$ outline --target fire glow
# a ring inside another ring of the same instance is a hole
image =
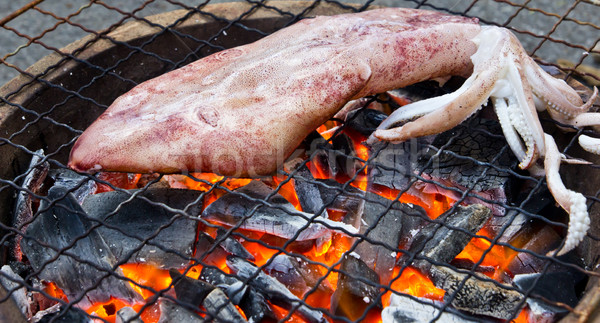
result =
[[[85,310],[90,314],[110,322],[115,322],[115,314],[121,307],[130,306],[137,310],[144,322],[157,322],[160,316],[155,293],[168,293],[172,286],[172,281],[168,270],[161,270],[151,265],[130,263],[119,266],[123,275],[132,281],[130,285],[148,303],[144,304],[128,304],[118,299],[102,304],[96,304]],[[381,186],[368,184],[368,168],[364,164],[369,157],[369,150],[360,143],[366,138],[350,131],[347,135],[353,140],[357,157],[364,162],[362,167],[358,172],[350,184],[359,189],[369,191],[391,200],[418,205],[424,208],[432,220],[451,208],[455,201],[439,194],[432,194],[427,202],[417,197]],[[323,279],[322,283],[334,288],[337,284],[340,259],[352,248],[353,240],[342,233],[334,233],[329,241],[319,246],[314,245],[306,250],[292,250],[319,264],[318,269]],[[204,208],[231,190],[246,186],[252,179],[227,178],[215,174],[195,173],[190,176],[176,175],[163,176],[171,187],[190,189],[206,192],[204,199]],[[390,288],[382,291],[381,302],[384,308],[389,304],[391,293],[408,294],[417,297],[423,297],[442,302],[445,292],[434,286],[431,280],[417,270],[411,267],[404,268],[397,266],[393,270]],[[515,251],[502,246],[491,245],[490,241],[493,237],[483,228],[478,234],[457,257],[476,263],[485,255],[481,265],[495,268],[495,272],[487,274],[493,279],[498,279],[515,255]],[[280,249],[256,241],[273,241],[281,238],[270,237],[266,234],[237,229],[235,233],[252,239],[242,239],[242,244],[254,257],[256,266],[263,266],[273,257],[281,253]],[[293,183],[280,176],[265,179],[281,188],[276,192],[293,204],[297,210],[302,211]],[[128,189],[135,188],[142,175],[103,173],[100,178],[118,187]],[[312,307],[329,310],[332,293],[316,290],[309,295],[296,295]],[[308,162],[307,166],[315,178],[324,179],[334,178],[329,171],[313,162]],[[338,130],[340,125],[336,122],[329,121],[318,129],[322,136],[329,141]],[[178,270],[187,276],[197,279],[202,269],[202,264],[193,263],[186,269]],[[52,296],[66,300],[57,286],[51,282],[45,290]],[[367,315],[368,322],[381,321],[380,312],[371,310]],[[227,273],[231,272],[224,259],[213,260],[217,267]],[[328,210],[330,219],[338,221],[345,213],[338,210]],[[216,229],[202,224],[198,228],[213,237],[217,234]],[[272,304],[274,313],[281,319],[288,315],[287,311]],[[526,311],[522,311],[515,321],[526,322]],[[302,322],[302,318],[294,314],[288,320],[294,322]],[[97,193],[111,190],[108,185],[102,185]],[[352,179],[337,176],[336,180],[344,182]],[[199,308],[198,315],[204,315]]]

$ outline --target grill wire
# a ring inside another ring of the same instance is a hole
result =
[[[68,151],[82,131],[61,120],[54,120],[51,115],[71,99],[77,99],[98,109],[105,109],[110,102],[99,102],[87,95],[102,78],[113,77],[133,88],[138,82],[120,75],[116,70],[125,57],[109,68],[94,65],[85,59],[78,58],[77,54],[94,43],[102,41],[117,42],[107,35],[128,21],[137,21],[157,28],[157,35],[172,33],[179,39],[190,40],[185,44],[196,43],[196,48],[184,48],[189,52],[176,61],[147,49],[155,37],[141,44],[119,44],[127,47],[134,53],[149,56],[166,65],[168,70],[175,69],[212,52],[225,49],[215,41],[233,27],[241,28],[260,37],[268,34],[255,27],[245,25],[245,20],[258,8],[274,11],[286,18],[288,26],[310,14],[322,1],[309,2],[300,15],[277,8],[275,2],[246,1],[250,8],[237,19],[229,21],[215,16],[204,10],[205,2],[200,3],[150,0],[143,2],[94,1],[77,3],[78,8],[58,10],[44,1],[37,0],[26,5],[20,10],[0,18],[0,35],[17,44],[13,47],[3,46],[0,56],[0,75],[8,82],[8,77],[21,76],[25,80],[22,85],[0,96],[1,103],[19,109],[30,121],[20,130],[9,134],[0,128],[0,149],[9,147],[33,157],[37,148],[20,144],[18,139],[43,121],[67,130],[71,134],[71,138],[60,138],[55,151],[45,151],[44,161],[50,162],[52,168],[66,168],[65,161],[56,158]],[[393,1],[382,3],[371,1],[355,7],[333,1],[325,2],[347,12],[365,10],[368,5],[402,6],[423,9],[432,9],[459,15],[477,17],[484,23],[508,27],[522,40],[527,50],[538,62],[558,67],[565,72],[567,78],[587,76],[600,82],[600,76],[578,71],[579,66],[592,63],[589,53],[600,53],[594,46],[600,44],[600,23],[597,14],[582,18],[581,12],[600,12],[597,1],[573,1],[559,10],[552,6],[543,8],[535,1],[495,1],[475,0],[461,4],[424,0],[420,1]],[[71,60],[99,73],[91,83],[72,89],[45,79],[48,74]],[[523,213],[530,218],[545,222],[555,227],[567,228],[565,224],[549,220],[543,216],[524,210],[524,206],[536,199],[535,194],[545,187],[545,181],[511,169],[501,168],[501,172],[530,184],[533,188],[528,196],[517,206],[487,200],[515,213]],[[19,104],[15,99],[30,87],[42,85],[67,94],[66,100],[48,106],[47,111],[37,112]],[[174,28],[180,23],[195,13],[223,21],[226,25],[208,39],[199,39]],[[125,256],[109,271],[74,255],[67,248],[55,251],[89,265],[106,274],[150,290],[158,296],[177,300],[166,294],[166,290],[158,291],[138,283],[115,272],[119,265],[126,264],[143,245],[153,245],[151,239],[159,233],[160,229],[154,235],[140,242],[139,247]],[[48,199],[37,195],[22,186],[23,178],[32,171],[27,169],[28,161],[22,160],[19,165],[1,165],[14,170],[15,177],[0,177],[0,194],[16,196],[17,192],[24,191],[40,199]],[[518,252],[526,252],[546,261],[544,272],[554,263],[574,269],[589,277],[595,276],[588,265],[597,263],[597,259],[589,259],[585,267],[565,262],[556,258],[529,252],[490,238],[474,235],[496,245],[508,247]],[[33,48],[42,49],[43,53],[61,56],[60,62],[44,71],[26,70],[30,53]],[[168,28],[160,27],[143,16],[173,9],[184,9],[189,13]],[[75,35],[94,35],[74,53],[64,53],[60,48],[67,44],[53,38],[60,30],[71,32]],[[63,304],[65,313],[77,300],[67,303],[51,296],[30,281],[40,273],[33,271],[21,281],[0,273],[5,278]],[[3,234],[1,241],[4,247],[2,263],[6,264],[11,261],[8,250],[13,239],[23,233],[6,223],[0,223]],[[316,263],[300,254],[285,250],[298,237],[298,233],[281,247],[270,246],[262,241],[241,235],[244,240],[255,242],[284,254],[301,258],[310,263]],[[449,155],[460,160],[467,160],[491,170],[500,168],[497,164],[480,161],[432,146],[427,147],[438,151],[436,155]],[[91,28],[82,17],[93,17],[96,12],[109,12],[114,18],[108,21],[92,21]],[[229,190],[224,184],[226,179],[213,183],[189,175],[190,179],[210,185],[209,193],[217,189]],[[98,227],[105,226],[118,231],[127,237],[133,234],[99,220],[94,220],[94,224],[82,238]],[[209,227],[217,227],[181,210],[168,209],[176,214],[171,223],[181,216],[198,221]],[[417,180],[435,184],[451,191],[456,189],[414,173],[411,177],[411,186]],[[527,297],[544,298],[529,291],[501,284],[491,279],[478,278],[498,285],[510,290],[518,290]],[[24,21],[30,21],[36,17],[41,17],[47,22],[37,29],[20,27]],[[554,63],[559,56],[568,57],[576,63],[567,69]],[[376,166],[373,160],[385,145],[372,152],[368,161],[360,160],[365,168]],[[298,175],[293,171],[289,174],[280,172],[284,179],[277,187],[275,192]],[[535,20],[549,23],[543,28],[531,28],[524,23]],[[362,240],[376,245],[380,243],[367,237],[345,232],[358,238],[353,248]],[[393,246],[385,246],[392,252],[405,253],[412,259],[420,257]],[[474,277],[476,271],[460,269],[448,264],[439,264]],[[458,191],[462,200],[473,195],[470,187],[463,191]],[[599,200],[597,195],[586,195],[590,208]],[[89,175],[90,179],[107,185],[116,190],[127,191]],[[577,135],[565,145],[563,152],[568,155]],[[498,8],[493,16],[483,10],[486,6]],[[230,235],[240,236],[233,226],[221,240]],[[339,189],[320,182],[311,182],[334,191]],[[350,322],[347,318],[326,313],[330,318]],[[353,279],[372,284],[363,278],[345,272]],[[389,285],[374,285],[384,292],[391,290]],[[548,301],[548,303],[573,311],[569,306]],[[349,183],[357,179],[358,172],[342,187],[349,188]],[[169,208],[135,194],[134,198],[141,198],[153,204]],[[0,304],[7,301],[16,288],[0,300]],[[503,151],[510,150],[506,144],[494,159],[499,159]],[[176,252],[179,257],[194,262],[189,256]],[[333,266],[328,268],[328,272],[342,272]],[[154,244],[157,248],[173,253],[160,245]],[[259,200],[267,207],[271,204],[266,200]],[[588,239],[599,240],[592,234],[588,234]],[[101,285],[99,280],[89,291]],[[377,305],[373,301],[367,308],[373,308]],[[445,302],[442,311],[447,309],[449,302]],[[159,177],[142,188],[146,189]],[[307,295],[316,291],[316,285]],[[367,316],[366,310],[359,321]],[[517,309],[511,319],[519,314]],[[544,118],[545,123],[554,122]],[[597,168],[598,164],[586,167]],[[576,129],[580,135],[584,130]],[[1,210],[6,214],[13,211]],[[209,253],[218,245],[214,244]],[[305,297],[302,304],[307,306]],[[505,226],[498,235],[504,233]]]

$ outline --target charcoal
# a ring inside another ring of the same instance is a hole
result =
[[[160,317],[158,323],[182,322],[191,323],[198,323],[211,322],[207,321],[192,311],[170,300],[165,298],[161,298],[159,303],[160,311]]]
[[[265,233],[287,239],[295,238],[296,241],[312,240],[326,234],[329,229],[315,221],[323,222],[335,228],[342,228],[353,232],[352,228],[338,222],[333,221],[308,213],[298,211],[282,196],[278,194],[273,194],[273,190],[260,181],[252,181],[251,183],[230,193],[223,196],[208,206],[202,214],[202,218],[223,224],[233,226],[239,225],[239,228]],[[267,200],[273,207],[268,206],[258,200],[266,201],[268,195],[273,195]],[[294,236],[300,231],[297,237]]]
[[[22,314],[29,319],[33,316],[32,315],[29,305],[29,301],[27,295],[27,291],[24,285],[23,279],[12,270],[10,266],[5,265],[0,268],[0,287],[3,293],[9,293],[10,295],[9,299],[5,302],[13,302]],[[0,295],[1,300],[6,295]],[[0,323],[2,320],[0,316]]]
[[[55,312],[49,313],[41,318],[37,323],[48,323],[52,322],[63,323],[91,323],[93,322],[89,315],[85,312],[75,307],[71,307],[67,308],[63,306],[60,306],[59,311]]]
[[[110,242],[109,246],[116,257],[127,262],[144,263],[149,263],[161,268],[181,268],[188,264],[188,258],[192,256],[196,233],[197,222],[192,219],[175,213],[156,203],[161,203],[178,210],[185,210],[187,214],[196,215],[201,212],[201,192],[192,190],[153,188],[141,192],[137,190],[121,191],[113,191],[92,195],[85,199],[82,207],[90,216],[106,224],[99,227],[97,231],[105,240]],[[132,199],[131,195],[136,193],[140,194]],[[124,258],[133,252],[130,258]]]
[[[462,323],[469,323],[482,322],[479,320],[472,320],[464,318],[464,314],[460,315],[459,313],[453,312],[451,308],[444,308],[444,311],[440,312],[443,307],[443,303],[437,302],[424,298],[419,298],[411,297],[395,294],[390,297],[390,305],[382,310],[382,321],[392,323],[421,322],[427,322]]]
[[[93,223],[77,201],[75,197],[64,188],[58,186],[50,188],[48,192],[48,200],[42,200],[39,207],[41,211],[27,229],[26,235],[21,243],[22,250],[30,262],[34,270],[39,272],[39,278],[54,282],[63,290],[70,302],[78,301],[77,305],[84,308],[95,302],[108,302],[111,297],[118,298],[131,303],[142,301],[141,296],[133,291],[128,282],[115,277],[122,274],[121,270],[115,267],[117,260],[98,230],[92,230]],[[60,254],[55,250],[61,250]]]
[[[552,302],[565,304],[569,306],[574,307],[578,304],[579,300],[576,291],[576,286],[580,285],[586,276],[578,272],[561,271],[556,272],[525,274],[515,275],[512,282],[522,290],[527,291],[531,290],[531,297],[526,301],[529,303],[536,303],[541,307],[546,308],[556,313],[560,313],[565,314],[567,311],[562,307],[554,306],[545,301],[535,299],[536,294],[542,296],[548,301]]]
[[[207,295],[202,304],[207,312],[207,316],[209,316],[218,322],[247,322],[228,298],[226,294],[219,288],[216,288]]]
[[[19,190],[16,200],[12,226],[21,232],[25,232],[29,224],[33,219],[33,197],[30,193],[37,194],[41,188],[47,175],[49,168],[49,163],[46,161],[42,162],[44,155],[43,150],[40,149],[35,152],[30,162],[27,173],[21,186],[24,190]],[[22,239],[22,235],[18,233],[14,240],[14,246],[12,252],[13,258],[18,261],[22,261],[22,253],[20,244]]]
[[[173,268],[169,272],[171,278],[173,282],[173,287],[178,300],[196,307],[199,307],[210,292],[216,287],[203,281],[194,279],[183,275]]]
[[[484,276],[484,278],[457,272],[449,268],[434,265],[429,268],[429,273],[435,286],[446,291],[444,301],[451,304],[455,308],[469,313],[489,316],[500,319],[508,319],[519,312],[521,308],[524,295],[513,289],[506,288]]]
[[[362,317],[370,304],[378,301],[380,295],[379,278],[376,272],[374,271],[354,254],[349,255],[344,255],[341,266],[336,290],[331,298],[331,311],[337,315],[342,315],[350,320],[355,321]],[[380,307],[381,303],[376,305]]]
[[[305,138],[304,143],[307,147],[306,154],[311,157],[311,162],[316,165],[320,169],[328,173],[329,177],[335,177],[341,170],[337,163],[335,151],[332,144],[324,138],[317,132],[314,131]]]
[[[396,260],[396,251],[403,237],[410,238],[412,231],[425,225],[427,217],[426,213],[421,207],[392,201],[370,192],[365,195],[365,202],[362,220],[363,224],[360,230],[361,235],[366,235],[366,239],[358,244],[355,251],[363,262],[377,273],[382,284],[388,285],[392,277],[393,269]]]
[[[471,193],[496,202],[507,203],[511,195],[511,183],[509,174],[507,170],[516,170],[518,162],[509,149],[501,131],[501,127],[497,121],[475,118],[471,119],[452,130],[437,135],[431,144],[438,148],[444,148],[443,152],[439,153],[438,149],[430,149],[420,156],[416,172],[423,172],[424,176],[452,187],[458,188],[463,191],[467,188],[472,189]],[[504,215],[504,208],[496,204],[485,205],[490,207],[495,215]],[[455,201],[459,198],[461,193],[445,190],[437,186],[436,191],[445,192],[444,195],[454,196]],[[487,204],[476,197],[469,197],[463,201],[467,204]],[[498,167],[496,168],[487,165],[494,165]],[[432,162],[427,166],[431,158]]]
[[[403,191],[409,188],[411,177],[415,172],[417,165],[418,156],[426,149],[424,145],[427,137],[413,139],[397,144],[383,143],[379,143],[374,146],[372,150],[377,153],[370,157],[369,168],[369,174],[372,184],[384,186],[396,190]]]
[[[285,254],[279,254],[272,258],[271,262],[262,269],[270,276],[275,278],[296,295],[303,295],[314,287],[322,276],[319,270],[318,265],[309,263],[300,258],[291,257]],[[320,290],[327,292],[333,292],[333,288],[329,284],[327,280],[324,280],[316,287]]]
[[[385,113],[372,109],[365,108],[361,108],[348,113],[345,119],[345,125],[349,127],[363,135],[367,137],[370,136],[379,125],[384,120],[388,117]]]
[[[249,321],[254,322],[261,322],[264,318],[275,319],[275,316],[262,293],[258,292],[254,287],[245,285],[241,280],[232,276],[229,276],[217,268],[203,267],[199,278],[208,282],[225,290],[228,296],[234,304],[238,305],[243,310]],[[235,302],[241,297],[237,294],[243,294],[239,303]],[[240,285],[245,286],[240,290]],[[246,289],[246,293],[244,295],[244,288]]]
[[[80,204],[84,201],[86,197],[90,195],[95,193],[97,188],[96,181],[92,180],[87,176],[81,175],[69,169],[59,168],[61,169],[51,170],[48,175],[54,180],[53,186],[59,186],[63,187],[71,192],[75,197]]]
[[[218,266],[227,255],[227,251],[219,245],[218,247],[215,247],[216,241],[212,237],[207,234],[200,232],[197,239],[195,246],[195,254],[193,258],[197,261],[205,265]]]
[[[138,314],[133,308],[129,307],[124,307],[117,311],[115,322],[116,323],[144,323],[142,319],[140,318]]]
[[[546,254],[546,253],[556,249],[561,243],[561,238],[551,227],[544,225],[539,229],[533,232],[530,230],[523,232],[523,233],[528,239],[526,244],[521,247],[521,249],[525,249],[530,252],[518,252],[506,269],[515,274],[521,274],[543,272],[548,264],[549,260],[536,256],[531,253],[540,254]],[[553,262],[548,269],[554,271],[557,267]]]
[[[484,206],[479,204],[467,206],[458,206],[441,215],[433,222],[423,228],[411,246],[409,254],[413,254],[418,253],[420,259],[413,261],[414,265],[427,273],[432,262],[439,263],[449,263],[462,251],[472,238],[483,226],[491,216],[491,210]]]
[[[265,295],[270,302],[288,310],[294,309],[294,311],[305,319],[310,322],[326,322],[321,312],[312,309],[303,304],[302,301],[291,292],[280,282],[264,273],[254,265],[240,258],[229,256],[227,258],[227,265],[241,278],[247,280],[249,284]]]
[[[364,200],[365,192],[349,185],[344,188],[343,185],[334,180],[328,179],[321,180],[316,180],[321,184],[317,185],[323,202],[326,207],[330,209],[340,210],[346,213],[342,221],[347,224],[351,225],[355,228],[359,229],[361,225],[361,218],[363,213],[365,200]]]
[[[335,155],[335,160],[341,173],[349,178],[355,177],[356,171],[361,167],[360,161],[356,160],[357,156],[353,141],[349,136],[343,133],[338,133],[331,139]],[[333,174],[335,176],[339,174]]]
[[[304,164],[298,168],[296,174],[293,178],[294,182],[294,187],[298,197],[298,199],[303,211],[309,213],[316,214],[321,211],[321,216],[327,217],[326,209],[324,209],[324,203],[320,193],[318,184],[308,168]]]
[[[228,236],[223,239],[222,237],[226,234],[226,231],[222,229],[218,229],[217,234],[216,240],[222,240],[219,245],[229,254],[238,257],[252,261],[256,260],[253,255],[237,240],[231,236]]]

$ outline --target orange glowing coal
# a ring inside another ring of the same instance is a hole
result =
[[[168,292],[172,283],[169,272],[147,264],[125,264],[120,267],[124,276],[133,281],[130,285],[149,304],[128,304],[115,298],[104,304],[95,304],[86,311],[109,322],[114,322],[116,311],[125,306],[131,306],[137,311],[141,311],[141,317],[144,322],[157,322],[160,315],[154,296],[157,291]],[[352,131],[342,130],[353,140],[356,155],[362,162],[363,168],[352,178],[333,178],[339,181],[347,181],[352,180],[351,185],[365,191],[367,190],[391,200],[418,205],[424,208],[430,218],[434,219],[449,209],[456,201],[439,194],[433,194],[417,197],[381,186],[368,184],[368,167],[363,167],[369,156],[369,149],[361,144],[367,138]],[[354,242],[352,238],[340,233],[333,233],[331,239],[320,244],[288,243],[285,251],[301,255],[321,265],[316,266],[324,280],[321,284],[328,284],[334,290],[337,284],[340,259],[350,250]],[[215,174],[205,173],[195,173],[190,176],[178,175],[167,175],[163,178],[172,187],[198,190],[206,192],[204,203],[204,208],[231,190],[241,187],[249,183],[251,179],[226,178]],[[428,277],[412,267],[394,267],[390,288],[382,291],[382,305],[387,306],[392,293],[402,293],[442,301],[445,293],[436,287]],[[473,238],[456,259],[465,259],[477,264],[485,253],[481,266],[492,266],[497,269],[491,276],[498,279],[515,255],[513,249],[490,245],[490,241],[483,238]],[[256,266],[263,266],[273,257],[281,252],[281,247],[287,241],[265,234],[238,229],[236,237],[243,236],[247,239],[239,239],[243,245],[254,257]],[[268,179],[268,186],[280,186],[278,193],[295,206],[297,210],[302,210],[292,181],[278,176]],[[140,175],[108,173],[102,173],[100,178],[118,187],[127,189],[136,188],[140,179]],[[312,306],[325,309],[330,308],[331,291],[327,292],[318,289],[310,295],[296,295]],[[316,130],[328,141],[339,129],[340,123],[333,121],[329,121]],[[332,178],[328,171],[309,161],[307,165],[315,178],[326,179]],[[201,264],[191,263],[188,269],[179,271],[197,280],[202,268]],[[58,287],[51,283],[46,288],[46,292],[56,298],[67,300]],[[218,259],[211,258],[210,263],[228,273],[232,272],[226,265],[225,257]],[[381,322],[379,311],[370,311],[365,318],[369,322]],[[328,210],[330,220],[340,220],[344,215],[344,211]],[[217,235],[216,228],[200,224],[198,228],[213,237]],[[273,305],[273,311],[280,320],[288,315],[288,311]],[[513,322],[527,322],[527,312],[523,311]],[[294,314],[288,318],[288,322],[303,322],[302,318]],[[483,228],[478,235],[492,239],[492,235]],[[100,185],[98,192],[111,190],[108,185]]]

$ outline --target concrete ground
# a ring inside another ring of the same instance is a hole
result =
[[[591,0],[578,1],[556,0],[512,0],[513,6],[504,1],[479,0],[470,8],[471,1],[449,0],[427,0],[423,1],[391,0],[376,0],[372,4],[387,6],[416,7],[419,2],[425,3],[419,8],[428,9],[444,9],[481,18],[483,22],[506,25],[528,33],[517,34],[527,49],[547,62],[555,63],[559,58],[577,62],[583,59],[584,64],[600,66],[587,56],[585,51],[600,41],[600,6],[593,4]],[[86,30],[101,30],[127,18],[116,10],[112,10],[100,4],[90,4],[90,0],[47,0],[38,5],[41,10],[30,10],[6,24],[4,28],[0,27],[0,56],[5,62],[0,61],[0,86],[19,73],[13,66],[23,70],[56,48],[60,48],[88,34]],[[135,16],[145,16],[182,8],[172,3],[181,3],[191,6],[197,6],[202,0],[158,0],[154,1],[132,0],[103,0],[106,5],[118,8],[124,12],[130,12],[137,9],[145,2],[151,2],[143,9],[137,12]],[[28,3],[32,0],[0,0],[0,20]],[[552,38],[584,47],[576,48],[563,44],[545,40],[542,36],[550,34]],[[61,17],[65,17],[73,15],[70,21],[80,25],[84,28],[63,23],[55,27]],[[39,39],[45,46],[38,44],[28,44],[27,37]],[[519,4],[527,3],[527,8],[521,9]],[[56,18],[41,11],[53,12]],[[223,2],[222,0],[210,2]]]

